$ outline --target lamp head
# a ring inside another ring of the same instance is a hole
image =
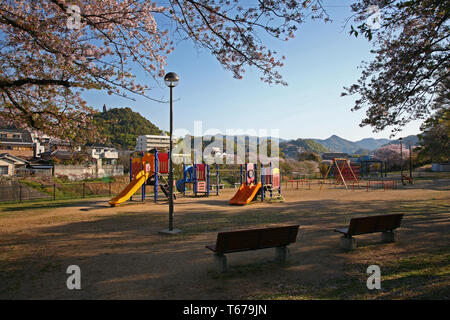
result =
[[[179,76],[176,73],[172,72],[168,72],[164,77],[165,84],[169,87],[174,87],[178,84],[179,80]]]

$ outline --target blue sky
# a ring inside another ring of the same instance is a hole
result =
[[[349,6],[351,1],[335,1],[329,0],[327,10],[334,22],[309,21],[299,26],[295,39],[285,42],[270,39],[268,46],[286,57],[285,64],[279,71],[288,83],[287,87],[279,85],[269,85],[259,80],[260,75],[257,71],[248,69],[241,80],[234,79],[231,73],[223,68],[206,50],[196,48],[188,41],[177,44],[173,53],[169,55],[166,71],[175,71],[180,77],[180,83],[174,90],[174,96],[177,100],[174,105],[174,128],[184,128],[193,133],[194,121],[203,121],[203,129],[217,129],[225,133],[225,129],[268,129],[279,129],[280,137],[292,139],[301,138],[327,138],[333,134],[352,141],[368,137],[381,138],[389,138],[390,130],[374,134],[370,127],[359,128],[359,124],[364,115],[364,111],[350,112],[355,97],[340,97],[343,87],[353,84],[359,77],[361,70],[357,68],[363,60],[371,60],[371,44],[365,38],[349,36],[348,29],[343,29],[345,19],[352,15]],[[169,105],[158,103],[139,97],[132,101],[98,92],[91,92],[84,95],[90,105],[99,109],[105,104],[109,107],[129,107],[140,113],[159,127],[165,130],[169,128]],[[136,70],[137,80],[153,88],[151,96],[160,99],[168,99],[169,93],[168,89],[162,82],[159,86],[149,77]],[[416,121],[404,128],[402,136],[419,133],[420,122]]]

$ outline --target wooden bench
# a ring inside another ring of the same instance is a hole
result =
[[[343,234],[340,245],[343,249],[351,250],[356,248],[356,240],[352,237],[356,235],[375,233],[382,232],[382,242],[394,242],[395,240],[394,230],[400,226],[403,214],[390,214],[388,215],[381,215],[364,217],[354,218],[351,219],[350,224],[348,228],[335,229],[334,231]]]
[[[279,262],[283,262],[286,260],[287,252],[286,246],[296,241],[299,225],[288,225],[290,226],[273,227],[258,229],[236,230],[238,231],[222,232],[218,233],[216,244],[205,246],[209,249],[214,252],[214,257],[215,263],[219,271],[223,272],[227,270],[227,263],[225,254],[229,253],[270,248],[276,248],[276,260]]]

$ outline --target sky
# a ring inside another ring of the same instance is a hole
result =
[[[333,21],[329,24],[319,20],[306,22],[299,27],[294,39],[285,42],[271,39],[265,45],[286,57],[285,64],[279,71],[289,86],[269,85],[260,80],[260,74],[255,70],[247,69],[242,80],[234,79],[232,73],[224,69],[214,57],[206,50],[197,48],[187,40],[176,44],[174,52],[168,56],[166,71],[176,72],[180,78],[178,86],[174,88],[174,129],[186,129],[193,134],[195,121],[202,121],[203,131],[209,130],[209,134],[217,132],[226,133],[227,129],[255,130],[257,133],[265,129],[269,134],[279,131],[279,137],[286,139],[309,138],[325,139],[334,134],[351,141],[356,141],[365,138],[390,138],[390,129],[375,134],[370,127],[358,127],[365,114],[364,109],[357,112],[351,111],[355,97],[340,97],[344,86],[349,86],[357,81],[362,70],[357,68],[363,60],[370,61],[374,57],[370,52],[372,45],[368,40],[361,36],[357,38],[349,35],[349,26],[344,29],[345,19],[352,15],[349,5],[352,1],[342,0],[329,0],[324,2],[327,11]],[[89,104],[100,111],[104,103],[108,108],[128,107],[141,114],[163,130],[169,130],[169,105],[152,101],[139,97],[134,101],[94,91],[83,95]],[[169,100],[169,89],[162,83],[156,84],[153,79],[136,69],[137,80],[152,87],[151,96],[158,99]],[[406,126],[401,133],[394,138],[419,133],[420,121],[415,121]]]

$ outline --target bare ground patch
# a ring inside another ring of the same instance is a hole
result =
[[[427,180],[406,188],[390,191],[355,191],[329,188],[322,191],[301,189],[284,191],[285,203],[256,203],[242,207],[228,206],[233,190],[225,190],[219,197],[201,198],[178,198],[175,207],[175,226],[183,230],[182,234],[169,237],[157,233],[168,226],[168,205],[134,202],[114,209],[107,205],[107,199],[53,203],[44,203],[0,206],[0,299],[249,299],[256,298],[279,299],[367,299],[448,298],[450,285],[449,266],[450,244],[450,201],[449,180],[440,180],[434,185]],[[214,242],[218,231],[283,224],[296,223],[301,225],[297,243],[290,245],[290,261],[282,267],[272,262],[273,249],[228,254],[229,272],[221,275],[215,272],[211,253],[203,246]],[[355,216],[399,212],[406,214],[402,226],[398,231],[398,242],[391,244],[380,244],[380,234],[357,236],[359,249],[352,252],[343,252],[339,247],[339,236],[332,231],[335,227],[344,226]],[[365,284],[367,278],[366,269],[369,264],[379,264],[382,271],[382,291],[368,291]],[[73,264],[79,265],[82,272],[82,291],[71,291],[66,288],[66,267]]]

